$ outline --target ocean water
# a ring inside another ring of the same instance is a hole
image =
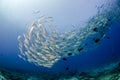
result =
[[[120,0],[82,0],[78,1],[74,0],[69,1],[59,0],[20,0],[1,0],[0,3],[0,80],[87,80],[119,80],[120,78],[120,30]],[[45,50],[44,43],[48,49],[49,50]],[[52,20],[49,25],[49,19]],[[26,48],[27,41],[29,44]],[[34,40],[38,40],[39,44]],[[54,32],[54,29],[57,29],[56,32]],[[40,36],[35,37],[37,34]],[[59,26],[56,28],[53,26]],[[48,22],[48,24],[45,23]],[[20,42],[19,38],[20,36]],[[54,35],[51,34],[56,34]]]

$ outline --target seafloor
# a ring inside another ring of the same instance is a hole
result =
[[[44,73],[33,75],[34,74],[23,73],[15,71],[14,72],[7,69],[0,69],[0,80],[120,80],[120,62],[116,62],[118,63],[113,63],[103,68],[104,67],[95,70],[84,72],[71,72],[63,74],[64,73],[58,73],[54,74]]]

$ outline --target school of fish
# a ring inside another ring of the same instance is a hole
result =
[[[58,28],[54,25],[51,24],[52,22],[50,17],[42,17],[32,23],[29,28],[27,33],[23,34],[23,36],[19,35],[18,38],[19,47],[20,51],[20,54],[17,55],[24,60],[34,64],[38,66],[42,66],[50,68],[59,60],[64,57],[73,56],[77,54],[81,54],[81,53],[89,51],[91,49],[95,48],[101,41],[106,36],[106,32],[110,29],[111,26],[114,21],[120,21],[120,0],[116,0],[116,6],[111,8],[111,9],[106,10],[106,9],[94,16],[88,21],[86,26],[84,28],[78,27],[76,27],[72,30],[62,33],[59,32]],[[71,55],[68,54],[71,53]]]

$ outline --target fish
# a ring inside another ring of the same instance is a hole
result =
[[[39,14],[40,12],[40,10],[36,10],[32,13],[35,14]]]

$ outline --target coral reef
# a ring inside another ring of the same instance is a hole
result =
[[[95,70],[84,72],[78,72],[72,73],[74,72],[64,73],[58,73],[54,74],[50,73],[38,74],[34,75],[36,74],[32,75],[34,74],[24,73],[15,72],[5,69],[0,69],[0,80],[120,80],[120,64],[119,62],[117,63],[113,63],[110,65],[105,66],[104,68],[100,68]]]

